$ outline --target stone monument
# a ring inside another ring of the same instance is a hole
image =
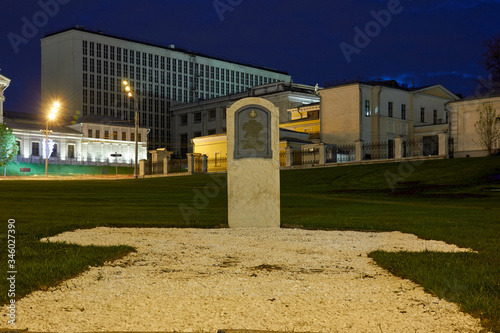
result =
[[[250,227],[271,228],[280,228],[280,171],[279,148],[279,109],[266,99],[250,97],[237,101],[227,110],[227,136],[228,140],[227,167],[228,202],[228,220],[230,228],[246,228]]]

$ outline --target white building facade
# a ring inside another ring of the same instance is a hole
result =
[[[453,151],[455,157],[471,157],[486,156],[488,153],[485,147],[479,144],[480,140],[475,127],[476,122],[480,119],[479,109],[483,107],[483,103],[491,103],[492,107],[496,110],[496,119],[494,125],[500,129],[500,90],[498,89],[479,96],[475,96],[458,101],[449,103],[448,106],[451,111],[451,135],[454,143]],[[493,144],[493,153],[500,152],[500,140],[496,140]]]
[[[68,126],[62,126],[50,122],[48,128],[53,131],[49,136],[49,153],[49,163],[91,165],[104,165],[112,163],[117,163],[123,166],[133,166],[135,159],[135,130],[134,126],[117,122],[112,124],[110,117],[103,118],[93,117],[93,119],[82,119],[84,122]],[[27,163],[39,163],[45,159],[46,135],[41,132],[47,125],[32,115],[8,112],[4,118],[6,125],[13,130],[19,149],[17,161]],[[140,128],[138,140],[138,160],[147,159],[147,129]],[[117,159],[110,154],[122,154]]]
[[[10,84],[11,80],[6,77],[2,75],[0,75],[0,123],[3,123],[3,103],[5,100],[4,92],[8,87]]]
[[[86,30],[78,26],[45,36],[41,41],[42,53],[42,94],[47,100],[42,100],[42,108],[48,108],[53,98],[60,99],[67,107],[67,116],[70,120],[75,114],[112,116],[126,121],[133,119],[135,109],[139,110],[140,125],[151,129],[148,140],[152,149],[169,146],[171,139],[171,125],[168,109],[174,104],[194,102],[244,91],[253,86],[282,81],[288,82],[292,79],[287,73],[224,60],[176,48],[174,45],[164,46],[156,45]],[[125,93],[121,82],[127,79],[136,96],[132,101]]]

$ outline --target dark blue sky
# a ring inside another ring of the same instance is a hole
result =
[[[13,80],[6,93],[5,110],[32,112],[38,112],[40,97],[40,40],[45,34],[78,24],[92,30],[101,30],[105,33],[165,45],[173,43],[178,47],[227,59],[287,71],[297,83],[311,84],[349,80],[361,77],[395,79],[401,82],[421,86],[440,83],[453,92],[469,96],[476,89],[478,77],[488,77],[480,64],[484,51],[483,41],[500,33],[500,0],[459,0],[455,1],[409,0],[174,0],[169,0],[2,0],[0,46],[0,73]],[[35,24],[36,31],[26,30],[25,23]]]

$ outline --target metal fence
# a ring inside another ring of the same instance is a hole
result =
[[[328,146],[325,151],[325,157],[326,163],[337,163],[350,162],[355,161],[355,157],[356,151],[355,145],[341,145],[343,146],[336,145]]]
[[[188,172],[188,162],[187,158],[171,158],[170,161],[170,171],[171,173],[175,173]]]
[[[394,151],[395,147],[394,140],[390,140],[386,142],[380,142],[366,143],[362,145],[363,153],[364,151],[363,158],[365,160],[371,160],[390,159],[394,158]]]
[[[203,171],[203,165],[202,167],[203,162],[203,158],[201,155],[197,155],[195,156],[194,157],[194,172],[197,173],[202,173]]]
[[[423,146],[422,137],[412,139],[403,141],[402,144],[402,157],[418,157],[423,156]]]
[[[213,158],[207,159],[207,172],[222,172],[227,171],[227,157],[223,157],[225,158]]]
[[[286,165],[286,150],[282,150],[281,152],[280,150],[280,156],[279,154],[280,161],[280,165],[281,167],[285,167]]]
[[[311,149],[303,150],[296,150],[292,152],[293,160],[293,165],[308,165],[319,164],[319,149],[317,148],[309,148]]]

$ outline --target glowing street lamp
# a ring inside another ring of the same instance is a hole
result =
[[[133,107],[135,110],[135,120],[134,118],[135,126],[135,136],[134,134],[135,142],[135,157],[134,174],[134,178],[137,179],[138,177],[138,142],[139,120],[137,106],[136,108],[134,104],[135,100],[134,97],[134,93],[127,80],[122,81],[124,88],[127,93],[128,97],[131,99]]]
[[[49,121],[54,120],[56,117],[60,103],[56,101],[53,105],[53,106],[46,122],[46,129],[40,131],[46,135],[45,144],[45,176],[48,177],[48,166],[49,148],[49,144],[48,135],[53,133],[52,132],[54,131],[48,129]]]

